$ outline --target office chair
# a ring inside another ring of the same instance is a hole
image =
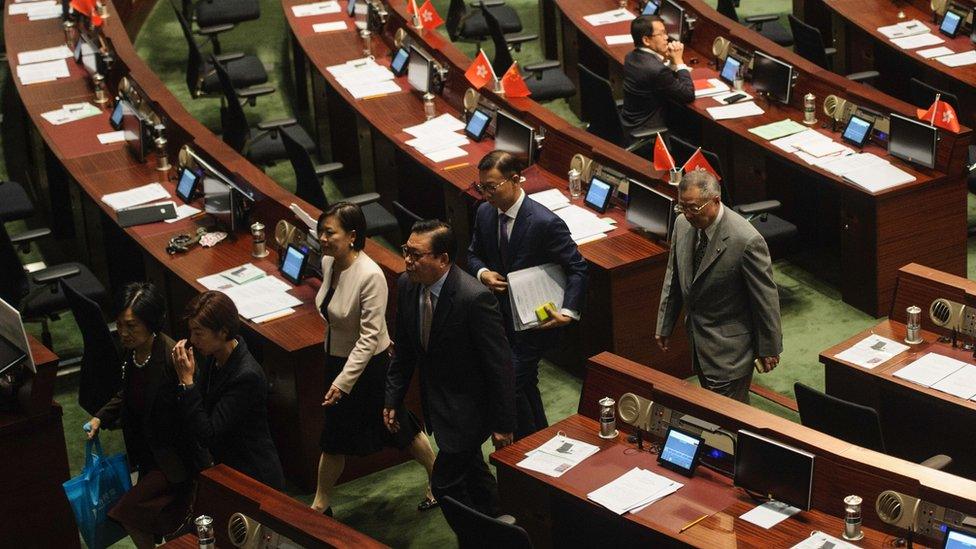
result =
[[[463,0],[451,0],[448,10],[445,26],[451,41],[480,43],[490,34],[481,9],[468,9]],[[513,8],[508,6],[501,0],[475,0],[469,5],[473,8],[483,8],[488,10],[499,23],[504,33],[512,33],[521,32],[523,26],[518,14]]]
[[[529,549],[533,547],[526,531],[522,528],[514,524],[514,518],[507,516],[496,518],[490,517],[476,510],[469,508],[449,496],[443,496],[439,499],[444,517],[458,538],[460,548],[465,549],[505,547],[507,549]]]
[[[658,134],[667,132],[667,128],[656,128],[632,132],[626,136],[620,114],[620,105],[614,97],[612,87],[609,81],[596,74],[583,65],[579,63],[579,86],[582,118],[587,122],[587,131],[603,139],[633,152],[647,147]]]
[[[0,181],[0,223],[28,219],[34,215],[34,205],[24,186],[19,183],[11,181]]]
[[[258,166],[266,166],[289,157],[280,136],[282,127],[292,127],[291,136],[300,144],[303,149],[309,152],[315,151],[316,145],[304,129],[292,118],[262,122],[253,128],[249,125],[243,107],[245,101],[255,105],[257,97],[274,93],[276,88],[269,86],[258,86],[237,90],[221,64],[212,61],[224,98],[221,110],[222,140]]]
[[[81,360],[79,390],[78,400],[83,409],[91,415],[96,413],[120,390],[122,379],[122,360],[100,306],[95,302],[75,290],[70,281],[62,279],[59,284],[83,338],[83,355]]]
[[[333,163],[316,166],[313,162],[310,155],[294,137],[294,131],[298,126],[292,126],[282,129],[279,133],[295,173],[297,185],[296,195],[324,212],[330,205],[322,187],[322,177],[327,174],[334,173],[343,167],[341,163]],[[391,235],[395,242],[399,242],[399,225],[397,219],[379,203],[380,195],[376,193],[366,193],[342,199],[360,206],[366,219],[366,236]]]
[[[43,228],[24,231],[12,237],[8,233],[4,224],[0,222],[0,298],[17,308],[25,322],[40,322],[42,326],[42,343],[49,348],[53,348],[51,335],[47,320],[56,320],[59,314],[69,308],[67,301],[59,286],[55,283],[62,279],[70,279],[73,286],[78,292],[95,301],[104,301],[106,294],[105,289],[87,267],[78,263],[66,263],[47,267],[28,274],[17,255],[17,247],[25,252],[29,250],[31,242],[51,234],[50,229]]]
[[[879,415],[873,408],[850,402],[824,393],[797,381],[794,388],[802,425],[806,426],[856,445],[882,453],[886,453]],[[947,455],[936,455],[920,463],[924,466],[939,470],[945,469],[953,460]]]
[[[726,206],[740,214],[753,225],[763,238],[771,249],[783,249],[798,235],[798,230],[795,225],[771,213],[781,207],[781,203],[776,200],[767,200],[745,204],[735,204],[732,182],[724,175],[720,158],[715,153],[702,149],[703,155],[721,177],[722,191],[722,201]],[[668,139],[670,151],[677,165],[683,165],[694,153],[698,149],[694,145],[674,135],[670,135]]]
[[[832,64],[830,60],[837,50],[833,47],[826,47],[820,30],[803,22],[791,14],[788,16],[794,39],[794,52],[823,68],[832,71]],[[881,74],[876,71],[871,70],[844,75],[850,80],[864,83],[868,83],[878,78]]]
[[[398,201],[392,201],[393,213],[397,220],[400,230],[400,235],[406,235],[410,234],[412,228],[415,223],[423,220],[424,218],[420,215],[414,212]]]
[[[779,14],[768,14],[749,16],[740,21],[735,8],[739,5],[739,0],[718,0],[717,7],[717,11],[721,14],[736,22],[744,23],[748,27],[758,32],[766,38],[782,46],[787,47],[792,46],[794,42],[793,38],[787,30],[778,22]]]
[[[213,66],[219,64],[224,67],[235,87],[244,88],[268,82],[268,75],[262,63],[256,56],[239,53],[212,55],[209,59],[205,58],[201,50],[201,45],[196,42],[189,24],[171,0],[171,4],[188,46],[186,77],[187,86],[192,98],[218,93],[221,88]],[[217,31],[210,32],[207,28],[202,28],[201,33],[207,36],[211,41]]]
[[[538,102],[543,102],[561,98],[568,98],[576,95],[576,89],[572,82],[560,68],[559,60],[546,60],[541,62],[520,66],[524,74],[523,78],[531,94],[532,99]],[[495,47],[495,52],[492,66],[497,76],[501,78],[513,63],[511,48],[519,52],[523,43],[538,39],[538,34],[504,35],[499,23],[487,8],[481,7],[483,17]]]
[[[227,30],[240,23],[260,19],[260,0],[197,0],[182,0],[182,14],[187,21],[195,21],[200,28],[229,27]]]

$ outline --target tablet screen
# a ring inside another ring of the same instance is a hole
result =
[[[947,528],[943,546],[944,549],[971,549],[976,547],[976,534],[968,532]]]
[[[659,0],[649,0],[645,5],[642,11],[641,15],[656,15],[658,11],[659,7]]]
[[[284,276],[296,285],[300,283],[307,257],[307,254],[293,245],[289,245],[286,251],[281,267],[281,271]]]
[[[477,109],[472,113],[464,132],[475,141],[480,141],[484,135],[490,121],[490,118],[487,113],[479,109]]]
[[[124,109],[124,105],[121,101],[117,101],[110,118],[110,123],[115,130],[119,130],[121,127],[123,117]]]
[[[183,168],[180,173],[180,176],[176,191],[177,196],[185,202],[190,202],[199,176],[191,169],[187,168]]]
[[[402,76],[404,73],[407,66],[407,62],[409,59],[409,51],[405,48],[399,48],[396,52],[391,62],[391,68],[393,73],[397,76]]]
[[[351,17],[357,12],[355,12],[356,6],[356,0],[348,0],[347,11],[347,15]]]
[[[612,186],[608,183],[601,180],[594,176],[592,179],[584,201],[586,205],[602,213],[606,210],[612,191]]]
[[[843,139],[856,145],[862,147],[869,137],[873,123],[857,116],[852,115],[847,126],[842,135]]]
[[[951,11],[947,11],[940,26],[940,31],[949,36],[954,36],[957,34],[962,18],[958,13]]]
[[[692,434],[670,427],[666,439],[659,455],[659,462],[670,469],[690,475],[696,466],[703,442],[701,438]]]
[[[742,63],[736,58],[732,56],[728,56],[725,61],[720,74],[720,78],[728,83],[732,83],[739,72]]]

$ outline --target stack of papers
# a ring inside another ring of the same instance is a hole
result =
[[[592,492],[587,495],[589,499],[620,515],[629,512],[639,512],[649,505],[678,490],[683,484],[646,470],[635,467],[615,480]]]
[[[891,42],[902,49],[914,49],[943,43],[944,39],[934,34],[928,33],[892,39]]]
[[[400,86],[394,82],[394,75],[387,67],[377,64],[373,58],[353,59],[343,64],[327,67],[328,71],[335,77],[339,84],[349,92],[356,99],[392,93],[401,91]]]
[[[866,166],[852,170],[842,175],[843,179],[859,186],[870,192],[875,193],[903,184],[915,181],[916,177],[904,171],[889,163]]]
[[[517,466],[533,471],[539,472],[554,477],[560,477],[567,471],[599,451],[600,447],[561,435],[557,435],[538,448],[527,453],[527,457],[517,464]]]
[[[939,47],[917,51],[916,53],[922,57],[927,59],[932,58],[953,54],[954,52],[947,47],[943,46],[939,46]]]
[[[627,34],[620,35],[609,35],[605,37],[606,43],[609,45],[628,45],[633,44],[633,40],[631,35]]]
[[[617,9],[590,15],[584,16],[584,20],[592,26],[597,26],[621,22],[630,21],[636,18],[636,16],[628,10],[623,8]]]
[[[411,135],[413,139],[407,140],[406,144],[416,149],[422,154],[435,163],[465,156],[469,153],[460,148],[471,143],[466,136],[458,132],[464,129],[465,125],[462,121],[450,114],[446,113],[420,124],[405,128],[405,132]]]
[[[715,107],[710,107],[705,109],[714,120],[732,119],[753,116],[762,114],[765,112],[759,107],[753,101],[735,103],[730,105]]]
[[[291,288],[289,284],[273,276],[266,276],[266,272],[249,263],[223,272],[197,279],[198,283],[210,290],[222,291],[234,302],[240,316],[258,323],[294,312],[294,307],[301,305],[301,301],[286,292]],[[236,278],[240,277],[241,273],[253,275],[240,285],[232,280],[238,272]]]
[[[511,309],[517,313],[513,317],[515,331],[522,331],[536,327],[540,324],[536,310],[551,302],[557,312],[562,308],[567,281],[565,273],[560,265],[553,263],[545,264],[510,272],[507,278]]]
[[[569,198],[557,189],[551,189],[539,192],[528,195],[531,199],[540,204],[553,211],[566,206],[570,204]]]
[[[124,191],[102,195],[102,201],[117,212],[117,211],[139,205],[171,198],[169,193],[160,183],[152,183]]]
[[[705,79],[694,80],[695,97],[697,98],[711,96],[728,92],[730,89],[726,83],[717,78],[711,78]]]
[[[927,353],[918,359],[895,372],[894,376],[919,385],[941,391],[960,398],[971,400],[976,396],[976,367],[965,362],[935,353]]]
[[[562,219],[567,225],[574,241],[578,243],[583,240],[612,231],[615,227],[611,219],[607,219],[601,218],[592,212],[575,205],[570,204],[558,209],[554,213]]]
[[[43,1],[21,2],[9,3],[9,15],[27,14],[29,20],[33,21],[56,18],[62,16],[62,10],[61,3],[55,0],[41,0]]]
[[[61,59],[65,59],[72,56],[72,52],[66,45],[61,45],[53,47],[36,50],[22,52],[18,53],[18,65],[24,65]]]
[[[340,6],[336,0],[332,0],[328,1],[318,2],[306,4],[291,6],[295,17],[303,17],[336,13],[340,12]]]
[[[818,166],[831,173],[838,176],[843,176],[853,171],[869,167],[878,166],[886,164],[890,164],[886,159],[879,157],[871,153],[859,153],[850,155],[830,157],[819,163]]]
[[[802,132],[807,131],[808,127],[789,119],[784,120],[748,129],[748,131],[755,134],[764,139],[768,140],[772,140]]]
[[[877,335],[872,334],[849,348],[834,356],[838,359],[852,363],[867,369],[872,369],[908,349],[909,347],[893,340]]]
[[[762,504],[743,514],[739,518],[746,521],[766,529],[772,528],[772,527],[793,515],[799,513],[800,509],[778,501],[771,501]]]
[[[17,65],[17,75],[22,85],[53,81],[62,78],[70,76],[69,70],[65,59],[54,59],[56,60]]]
[[[789,153],[795,154],[807,163],[813,165],[820,166],[824,163],[832,161],[838,157],[851,155],[855,152],[850,148],[835,142],[828,136],[814,130],[807,130],[796,133],[771,141],[773,145]]]
[[[929,27],[922,22],[916,19],[911,20],[888,26],[880,27],[877,30],[886,37],[890,39],[894,39],[923,34],[930,33]]]
[[[61,109],[46,112],[41,114],[44,119],[53,125],[58,125],[79,120],[90,117],[102,115],[102,111],[99,107],[88,102],[83,103],[69,104],[63,105]]]
[[[976,49],[964,52],[935,58],[940,62],[950,67],[955,67],[973,64],[976,63]]]

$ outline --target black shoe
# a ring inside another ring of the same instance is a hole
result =
[[[419,503],[417,507],[418,511],[426,511],[436,507],[440,504],[436,499],[432,498],[426,498]]]

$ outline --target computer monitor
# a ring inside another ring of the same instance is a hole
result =
[[[97,45],[82,33],[75,47],[74,54],[75,61],[83,66],[89,74],[93,75],[99,72],[100,65],[99,62],[99,53]]]
[[[414,45],[410,45],[410,51],[408,69],[408,82],[414,89],[422,93],[431,93],[434,67],[432,58],[425,52]]]
[[[970,33],[971,42],[976,43],[976,7],[973,7],[970,13],[970,19],[973,23],[972,24],[971,35]]]
[[[628,192],[629,200],[626,212],[626,220],[637,227],[644,233],[661,242],[670,241],[676,215],[674,209],[675,203],[674,199],[630,178]]]
[[[970,531],[962,530],[950,526],[946,526],[946,531],[942,546],[942,549],[976,549],[976,533]]]
[[[118,101],[122,104],[121,111],[121,125],[120,130],[123,131],[124,139],[128,149],[137,162],[144,163],[147,150],[146,133],[146,127],[147,123],[139,112],[125,98]]]
[[[234,232],[237,226],[236,219],[237,202],[236,191],[230,186],[218,179],[206,176],[203,180],[204,204],[204,212],[215,219],[219,225],[230,233]]]
[[[793,67],[757,50],[753,59],[752,84],[757,92],[764,93],[773,99],[785,104],[789,103],[793,80]]]
[[[519,157],[528,165],[534,161],[534,129],[530,126],[515,118],[500,109],[496,116],[495,149],[510,152]]]
[[[808,511],[811,507],[812,486],[815,455],[745,430],[739,430],[735,450],[734,485],[768,498]]]
[[[928,168],[934,168],[935,164],[938,135],[937,128],[925,122],[892,113],[890,117],[888,149],[891,155]]]
[[[720,78],[729,84],[733,84],[736,76],[739,74],[742,66],[742,61],[738,58],[732,55],[728,55],[722,67],[720,74]]]
[[[680,41],[684,30],[684,9],[672,0],[663,0],[660,6],[659,15],[663,21],[669,39]]]
[[[0,299],[0,374],[21,364],[26,364],[31,371],[36,373],[36,369],[20,313],[17,309]]]
[[[641,15],[657,15],[660,8],[661,0],[648,0],[644,6],[642,10]]]

